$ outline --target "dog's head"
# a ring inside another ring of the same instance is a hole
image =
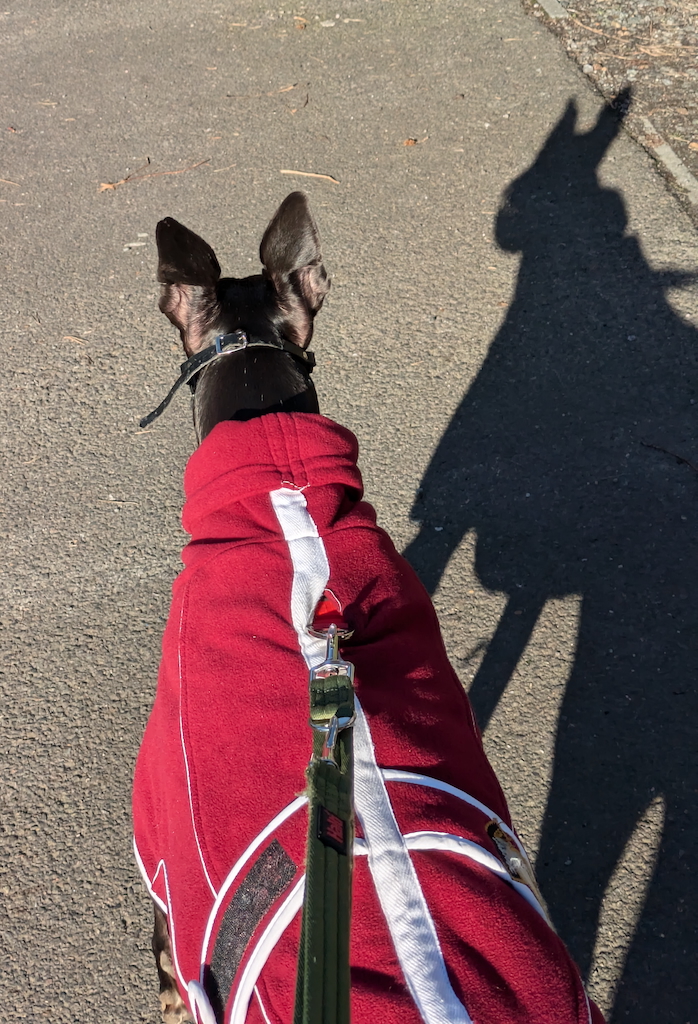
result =
[[[158,278],[162,285],[160,309],[179,330],[186,354],[190,356],[211,343],[216,335],[230,333],[239,329],[263,339],[285,338],[305,349],[311,341],[314,319],[331,285],[323,264],[318,230],[304,193],[294,192],[285,199],[268,225],[259,247],[263,273],[241,279],[221,277],[220,265],[211,246],[195,233],[170,217],[158,222],[156,233],[159,259]]]

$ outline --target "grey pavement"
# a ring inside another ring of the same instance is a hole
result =
[[[306,188],[318,220],[334,288],[317,324],[318,384],[323,410],[358,432],[368,497],[434,593],[450,655],[471,692],[518,827],[534,854],[552,914],[611,1021],[693,1024],[698,1021],[695,968],[697,897],[691,857],[698,843],[696,763],[696,374],[698,245],[695,232],[644,152],[623,134],[552,35],[513,0],[495,0],[481,7],[454,2],[347,2],[270,10],[255,3],[27,2],[0,14],[0,154],[2,406],[0,745],[0,1021],[119,1024],[158,1020],[148,904],[130,847],[130,778],[155,686],[161,634],[184,535],[179,524],[182,468],[195,440],[184,396],[146,433],[136,423],[167,391],[181,361],[175,335],[156,307],[154,227],[160,217],[174,215],[213,244],[226,273],[242,276],[255,269],[261,231],[288,190]],[[282,169],[329,175],[338,181],[281,174]]]

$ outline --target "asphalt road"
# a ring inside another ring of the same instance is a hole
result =
[[[402,0],[269,10],[251,2],[156,3],[28,0],[0,16],[2,121],[0,159],[2,408],[0,746],[0,1020],[120,1023],[158,1020],[148,904],[130,853],[131,770],[153,694],[170,585],[179,565],[181,474],[194,438],[184,397],[145,434],[136,423],[169,389],[180,359],[172,329],[156,310],[154,224],[171,214],[214,245],[226,273],[250,273],[266,221],[287,192],[301,186],[310,193],[334,284],[317,326],[318,382],[323,410],[358,432],[368,496],[433,591],[453,661],[471,692],[520,831],[533,851],[554,918],[613,1022],[698,1023],[695,967],[697,896],[691,856],[698,845],[695,763],[697,592],[696,285],[679,278],[698,269],[697,236],[645,154],[623,135],[552,36],[512,0],[482,6]],[[339,181],[283,175],[284,169],[332,176]]]

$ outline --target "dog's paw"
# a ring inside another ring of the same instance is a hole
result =
[[[189,1013],[174,981],[174,972],[168,952],[163,950],[160,954],[159,964],[163,972],[163,981],[165,976],[171,979],[171,983],[162,985],[159,995],[163,1024],[186,1024],[194,1020]]]
[[[175,986],[159,993],[160,1002],[163,1024],[187,1024],[194,1021],[186,1007],[186,1006]]]

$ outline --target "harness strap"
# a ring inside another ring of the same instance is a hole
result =
[[[309,805],[309,824],[306,858],[306,878],[297,979],[294,1024],[350,1024],[350,977],[349,956],[354,825],[353,814],[353,749],[351,727],[354,719],[353,665],[342,658],[339,652],[340,632],[332,624],[327,633],[327,659],[310,672],[310,724],[314,731],[313,754],[306,773]]]
[[[167,408],[178,389],[184,384],[189,384],[191,391],[195,390],[197,376],[206,365],[224,356],[250,348],[271,348],[287,352],[303,365],[310,374],[315,365],[314,354],[285,339],[269,340],[250,338],[245,331],[240,330],[224,335],[218,335],[212,345],[194,354],[181,365],[181,374],[165,398],[156,409],[140,420],[140,428],[146,428]]]

